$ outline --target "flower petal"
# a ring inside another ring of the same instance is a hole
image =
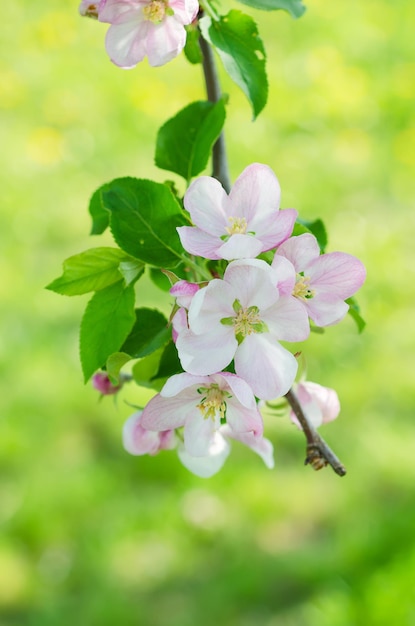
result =
[[[291,237],[279,246],[276,253],[285,257],[294,265],[297,273],[305,270],[309,263],[320,255],[320,249],[316,238],[310,234],[306,233],[298,236]]]
[[[225,437],[234,439],[239,441],[250,448],[261,457],[267,467],[271,470],[274,466],[273,449],[272,443],[261,435],[256,435],[252,433],[241,433],[233,431],[226,423],[220,430],[221,434]]]
[[[121,68],[130,69],[145,58],[146,50],[146,39],[148,27],[148,22],[139,23],[135,20],[117,24],[112,24],[107,32],[105,42],[106,49],[111,61]]]
[[[282,296],[273,306],[264,311],[260,318],[267,324],[269,331],[276,339],[293,342],[302,341],[308,338],[310,332],[310,328],[306,309],[302,302],[291,296]]]
[[[122,432],[123,444],[126,451],[133,455],[139,456],[141,455],[148,454],[153,455],[157,453],[159,449],[160,439],[159,433],[143,428],[141,421],[142,416],[142,412],[140,411],[130,416],[124,424]]]
[[[217,248],[219,258],[227,260],[251,258],[257,257],[264,249],[262,242],[257,238],[251,235],[239,234],[233,234],[224,244]]]
[[[263,217],[259,216],[250,223],[249,227],[261,241],[263,246],[263,251],[267,251],[276,247],[290,237],[298,212],[294,209],[285,209]]]
[[[227,213],[228,217],[245,217],[248,223],[260,216],[266,215],[279,209],[280,195],[280,185],[272,169],[266,165],[255,163],[245,168],[235,182],[229,194],[229,204],[227,208]]]
[[[218,238],[227,233],[225,229],[228,224],[226,213],[224,208],[228,201],[227,195],[221,184],[214,178],[206,176],[202,176],[193,181],[186,192],[184,198],[184,206],[189,213],[194,224],[205,232]]]
[[[243,307],[256,306],[262,311],[273,305],[279,299],[279,293],[275,285],[277,282],[277,276],[274,270],[264,261],[257,259],[246,259],[231,262],[226,269],[224,276],[224,281],[232,286],[237,298]]]
[[[339,298],[343,300],[353,295],[362,285],[366,277],[366,271],[362,262],[355,257],[349,254],[341,252],[334,252],[322,255],[310,263],[307,268],[307,273],[310,277],[310,285],[320,294],[331,295],[333,299]]]
[[[186,32],[184,26],[179,22],[170,16],[166,16],[160,24],[149,23],[146,45],[149,64],[154,67],[161,66],[169,62],[179,54],[185,45],[186,39]]]
[[[219,252],[218,252],[222,244],[220,239],[196,227],[183,226],[176,228],[181,242],[184,249],[191,254],[214,260],[218,260],[222,258]]]
[[[183,445],[179,446],[178,451],[178,455],[180,460],[185,467],[194,474],[202,478],[209,478],[218,472],[222,467],[228,456],[230,451],[230,447],[227,441],[218,433],[216,433],[212,444],[209,450],[209,454],[203,457],[195,457],[189,454]]]
[[[330,295],[321,295],[319,294],[314,297],[303,302],[309,316],[317,326],[324,327],[336,324],[342,320],[346,314],[350,306],[342,300],[338,299],[333,301],[333,297]]]
[[[200,411],[196,408],[195,412],[187,418],[184,428],[184,444],[186,449],[191,456],[202,457],[208,455],[210,449],[214,442],[215,434],[220,425],[219,418],[217,421],[210,418],[205,419]]]
[[[237,349],[234,359],[236,374],[248,382],[257,397],[264,400],[274,399],[287,393],[294,381],[298,366],[295,357],[278,343],[269,333],[248,335]]]
[[[195,375],[206,375],[213,374],[222,370],[231,362],[238,344],[232,327],[221,325],[213,331],[198,335],[189,332],[179,333],[176,343],[180,361],[184,370]]]

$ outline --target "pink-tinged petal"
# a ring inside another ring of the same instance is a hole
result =
[[[209,454],[209,450],[214,442],[215,434],[220,425],[220,419],[214,420],[210,418],[205,419],[200,411],[196,408],[195,414],[187,419],[184,428],[184,444],[186,449],[191,456],[202,457]]]
[[[194,295],[200,288],[198,284],[189,282],[184,280],[180,280],[172,286],[169,292],[172,296],[176,298],[177,304],[181,307],[189,308],[192,299]]]
[[[142,12],[143,7],[148,3],[146,1],[126,0],[106,0],[100,3],[99,12],[99,21],[114,24],[119,24],[126,21],[130,22],[135,20]]]
[[[304,271],[311,261],[320,256],[320,249],[316,238],[310,234],[306,233],[301,235],[292,237],[287,240],[278,247],[277,254],[285,257],[293,264],[297,272]]]
[[[308,338],[310,330],[307,311],[303,303],[291,296],[282,296],[276,303],[261,314],[261,319],[267,324],[269,332],[277,339],[291,342],[302,341]]]
[[[309,316],[317,326],[324,327],[336,324],[344,318],[350,306],[342,300],[338,299],[333,301],[333,297],[330,295],[319,295],[303,302]]]
[[[175,396],[190,388],[198,386],[208,386],[211,382],[209,376],[195,376],[186,372],[173,375],[167,380],[160,392],[161,397],[170,398]],[[197,394],[194,394],[188,397],[197,397]]]
[[[226,423],[220,430],[221,434],[225,437],[234,439],[239,441],[250,448],[261,457],[267,467],[271,470],[274,466],[273,449],[272,443],[261,435],[255,435],[252,433],[238,433],[232,430]]]
[[[141,411],[140,411],[130,416],[124,424],[122,433],[123,445],[126,451],[133,455],[137,456],[147,454],[154,455],[159,451],[160,439],[158,432],[150,431],[143,428],[141,421]]]
[[[280,296],[291,295],[295,286],[296,280],[296,272],[294,267],[290,261],[282,256],[278,255],[275,255],[272,263],[272,267],[275,271],[278,277],[278,281],[276,285],[279,292]]]
[[[341,252],[332,252],[321,256],[313,261],[308,265],[306,273],[310,276],[310,285],[317,293],[332,296],[333,302],[337,297],[343,300],[350,297],[361,287],[365,280],[366,276],[366,271],[362,262],[355,257],[349,254]]]
[[[233,234],[224,244],[217,248],[219,257],[227,260],[251,258],[257,257],[263,250],[263,245],[261,241],[252,235],[238,234]]]
[[[161,24],[154,24],[150,22],[148,30],[146,45],[149,64],[154,67],[161,66],[169,62],[179,54],[185,45],[186,39],[186,32],[183,25],[171,17],[166,16]]]
[[[183,248],[189,253],[198,256],[213,260],[218,260],[222,258],[218,251],[221,246],[221,240],[201,230],[197,227],[182,226],[176,228]]]
[[[305,389],[311,397],[312,396],[319,406],[322,412],[323,419],[323,423],[327,423],[337,418],[340,412],[340,404],[338,396],[334,389],[325,387],[310,381],[305,381],[298,384],[298,395],[301,402],[300,388]]]
[[[188,330],[187,313],[184,308],[180,308],[176,313],[172,319],[172,338],[175,343],[179,334]]]
[[[143,410],[141,421],[142,426],[149,430],[159,431],[172,430],[184,425],[188,416],[194,412],[195,404],[194,394],[185,391],[178,396],[166,398],[158,394],[151,399]]]
[[[336,419],[340,411],[340,403],[336,391],[330,388],[327,388],[311,381],[299,382],[295,387],[296,394],[305,415],[314,428],[317,428],[323,424]],[[301,430],[302,428],[292,410],[289,417]]]
[[[194,224],[205,232],[218,238],[227,233],[225,229],[228,225],[228,221],[224,208],[228,201],[226,193],[219,181],[211,177],[203,176],[196,179],[189,187],[184,197],[184,206],[189,213]]]
[[[190,24],[194,20],[197,15],[199,9],[199,5],[197,0],[170,0],[169,5],[174,12],[174,18],[180,21],[184,25]]]
[[[137,22],[127,22],[125,23],[111,25],[106,35],[105,44],[107,52],[111,60],[118,66],[125,69],[130,69],[144,59],[146,52],[146,37],[149,22],[135,23]]]
[[[162,431],[158,433],[160,442],[159,443],[159,450],[169,450],[174,448],[177,444],[177,439],[176,434],[174,430],[170,430],[166,431]]]
[[[247,336],[237,349],[234,360],[236,373],[248,383],[257,397],[264,400],[274,399],[286,394],[294,382],[297,371],[298,365],[294,356],[280,345],[268,332],[263,334],[255,334]]]
[[[231,362],[238,344],[235,338],[233,327],[221,325],[216,329],[198,336],[190,333],[181,333],[177,339],[176,344],[181,364],[184,370],[195,375],[206,375],[213,374],[222,370]]]
[[[313,398],[303,386],[301,384],[294,386],[297,396],[297,398],[306,417],[308,422],[315,428],[318,428],[323,422],[323,416],[320,408]],[[292,409],[290,412],[290,420],[301,430],[303,429],[298,419]]]
[[[279,211],[273,215],[272,214],[260,220],[253,220],[249,227],[261,241],[263,246],[263,251],[267,251],[276,247],[289,238],[292,232],[298,213],[295,209],[285,209]]]
[[[211,378],[218,384],[221,389],[229,388],[232,393],[241,405],[249,409],[253,409],[256,408],[256,401],[252,390],[244,380],[232,373],[228,372],[222,372],[219,374],[213,375]]]
[[[239,404],[238,402],[231,398],[226,401],[227,403],[226,419],[231,428],[237,433],[246,433],[250,432],[256,435],[262,435],[263,431],[263,424],[262,417],[257,407],[252,409],[248,409]]]
[[[277,276],[274,270],[264,261],[256,259],[247,259],[230,262],[226,270],[224,276],[224,281],[232,286],[238,300],[243,307],[257,306],[261,311],[273,305],[279,299],[279,293],[275,286],[277,282]]]
[[[218,433],[216,433],[214,440],[209,450],[209,455],[202,457],[197,457],[191,456],[182,444],[178,449],[178,455],[180,460],[185,467],[194,474],[202,478],[209,478],[218,472],[222,467],[228,456],[230,451],[230,447],[227,441]]]
[[[207,286],[199,290],[194,296],[190,305],[188,315],[189,327],[192,332],[198,334],[208,332],[216,328],[224,328],[220,320],[224,318],[234,316],[235,312],[232,305],[237,296],[234,289],[224,281],[219,279],[212,279]],[[227,330],[232,330],[229,326]]]
[[[246,217],[248,224],[256,217],[278,210],[280,201],[280,185],[273,171],[268,166],[256,163],[245,168],[234,184],[229,195],[228,216]]]

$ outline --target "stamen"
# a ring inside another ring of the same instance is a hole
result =
[[[230,225],[224,229],[231,235],[236,234],[246,234],[247,229],[248,225],[245,217],[229,217],[228,220]]]
[[[212,418],[214,421],[217,415],[221,421],[226,419],[226,409],[227,407],[225,398],[230,398],[232,397],[230,393],[219,388],[217,384],[212,384],[211,387],[198,389],[199,393],[203,394],[203,399],[197,406],[201,412],[204,419]]]
[[[293,295],[298,298],[304,300],[312,299],[315,295],[315,291],[310,288],[310,277],[304,276],[304,273],[297,273],[296,278],[296,283],[294,288]]]
[[[171,16],[172,10],[164,0],[153,0],[143,8],[143,12],[145,19],[157,24],[162,22],[166,14]]]

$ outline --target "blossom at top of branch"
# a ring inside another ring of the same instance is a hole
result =
[[[291,235],[297,212],[293,209],[279,210],[280,196],[280,185],[272,169],[265,165],[254,163],[247,167],[239,176],[228,195],[217,179],[207,176],[198,177],[189,187],[184,197],[184,204],[195,226],[185,226],[176,228],[183,246],[189,253],[215,260],[224,259],[229,260],[245,258],[255,258],[261,253],[274,248],[285,240]]]
[[[349,305],[343,301],[352,296],[364,283],[366,276],[366,271],[362,262],[352,255],[342,252],[333,252],[321,255],[317,239],[311,234],[306,233],[301,235],[292,237],[279,246],[272,265],[282,256],[291,262],[297,273],[295,285],[292,293],[305,307],[309,316],[317,326],[328,326],[338,323],[347,313]]]
[[[104,5],[100,7],[98,16],[99,21],[111,24],[106,36],[106,50],[112,61],[117,65],[125,69],[129,69],[135,66],[147,56],[150,66],[161,66],[175,58],[182,50],[186,41],[186,33],[185,26],[191,23],[195,18],[199,9],[198,0],[106,0]]]
[[[177,335],[176,346],[183,369],[195,375],[209,375],[221,371],[234,359],[235,373],[245,380],[259,399],[273,399],[286,393],[294,381],[297,370],[297,361],[291,353],[280,345],[279,341],[302,341],[309,336],[309,324],[306,310],[292,295],[279,295],[279,280],[284,287],[295,282],[295,270],[288,261],[281,259],[279,263],[280,272],[260,259],[245,259],[231,262],[226,269],[223,279],[214,279],[194,294],[188,311],[188,328],[182,319],[176,326]],[[291,280],[286,276],[291,272]]]

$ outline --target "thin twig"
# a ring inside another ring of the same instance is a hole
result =
[[[199,41],[203,58],[203,68],[208,100],[212,102],[217,102],[221,96],[221,90],[216,68],[215,60],[213,50],[207,41],[201,35]],[[212,148],[212,174],[222,185],[227,192],[230,192],[231,184],[226,154],[225,139],[223,131]]]
[[[338,458],[314,428],[308,421],[296,396],[291,388],[285,396],[302,427],[307,441],[306,456],[305,464],[310,464],[316,471],[329,464],[339,476],[343,476],[347,473],[345,468]]]

